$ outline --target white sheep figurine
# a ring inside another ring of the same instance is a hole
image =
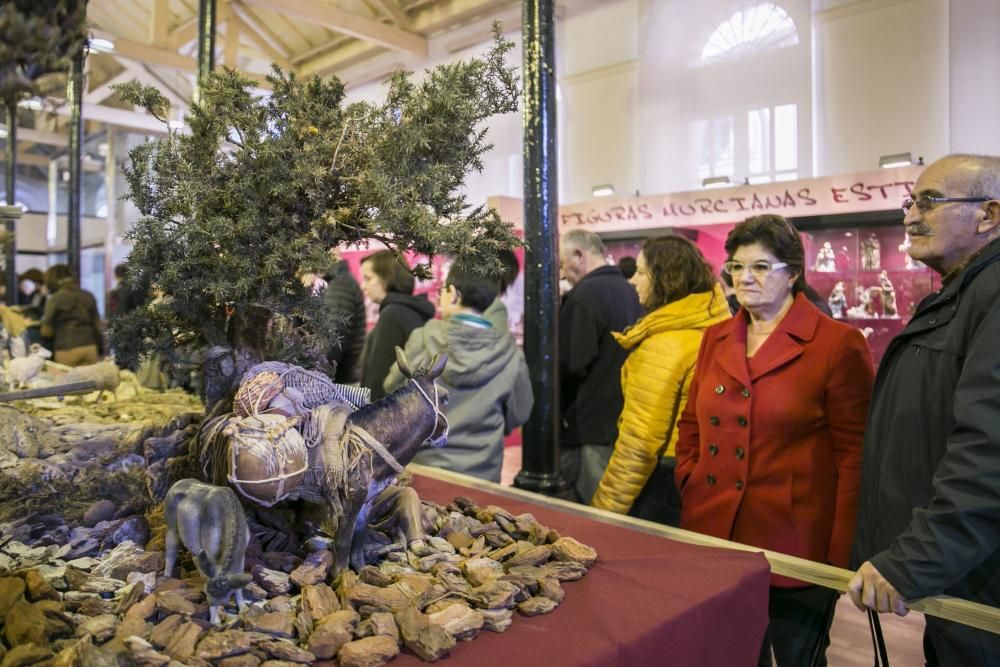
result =
[[[8,364],[6,371],[6,380],[9,387],[13,389],[26,388],[29,382],[36,377],[47,359],[52,358],[52,353],[40,345],[35,343],[30,346],[28,355],[11,359]]]

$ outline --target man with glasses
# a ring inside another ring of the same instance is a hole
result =
[[[891,342],[877,373],[865,436],[861,499],[852,562],[858,569],[847,590],[857,608],[906,614],[905,601],[941,593],[1000,607],[1000,237],[1000,157],[952,155],[933,163],[921,174],[904,206],[904,224],[911,241],[909,254],[942,275],[942,288],[921,302],[907,327]],[[928,616],[923,645],[928,665],[1000,665],[1000,635]]]

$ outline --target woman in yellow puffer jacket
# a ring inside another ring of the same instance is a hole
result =
[[[677,526],[680,516],[680,497],[673,479],[674,450],[677,438],[677,420],[685,406],[703,333],[709,327],[730,317],[728,304],[711,268],[695,245],[680,236],[665,236],[646,240],[637,262],[637,271],[631,280],[648,314],[624,332],[614,334],[618,343],[630,352],[621,372],[624,406],[618,421],[618,438],[610,461],[592,501],[594,507]]]

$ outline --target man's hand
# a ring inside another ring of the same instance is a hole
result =
[[[881,613],[890,611],[900,616],[905,616],[909,612],[902,597],[889,581],[881,575],[871,562],[865,561],[849,582],[847,591],[854,605],[860,610],[872,609]]]

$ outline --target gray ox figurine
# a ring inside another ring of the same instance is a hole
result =
[[[237,605],[242,610],[245,605],[242,595],[242,588],[250,583],[252,576],[244,572],[245,553],[250,537],[244,510],[232,488],[214,486],[192,479],[184,479],[175,483],[165,496],[165,518],[167,523],[165,576],[171,576],[175,564],[179,542],[190,551],[201,574],[206,578],[205,589],[212,624],[218,624],[220,608],[235,594]]]

